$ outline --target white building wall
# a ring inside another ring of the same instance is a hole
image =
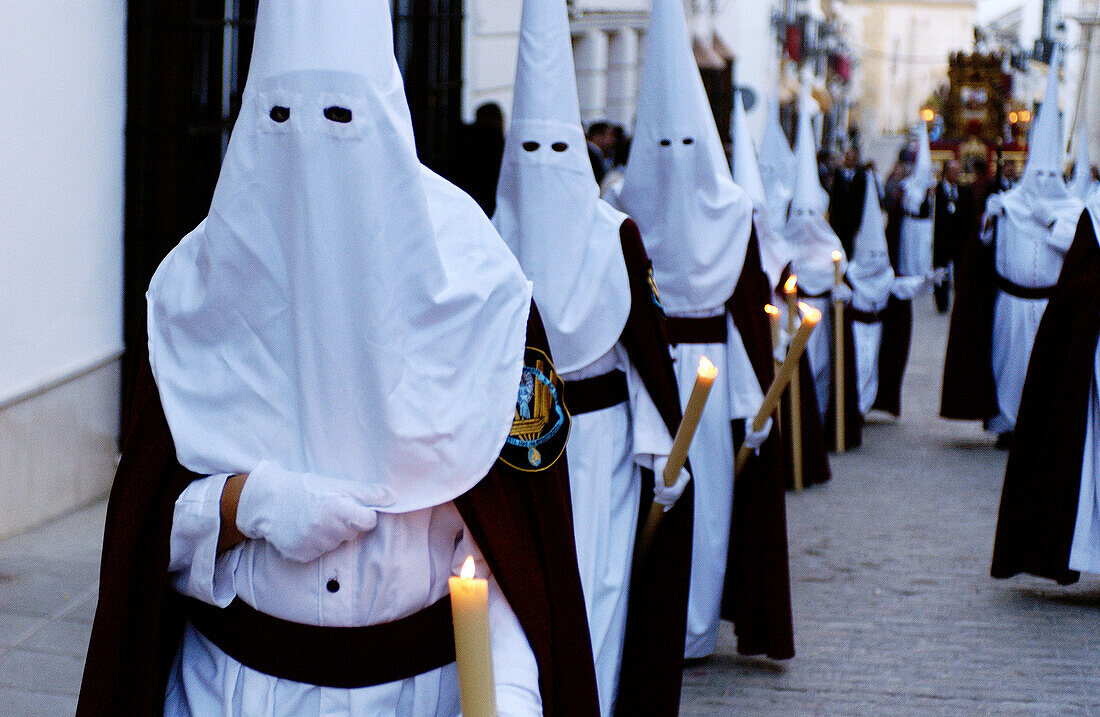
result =
[[[762,139],[767,100],[774,99],[778,86],[779,50],[772,25],[772,13],[777,3],[758,0],[732,0],[721,8],[714,21],[717,34],[736,56],[735,73],[735,84],[752,89],[757,99],[756,105],[748,111],[748,122],[752,135],[758,143]]]
[[[0,118],[0,217],[0,386],[0,536],[11,534],[104,495],[113,474],[118,416],[118,358],[121,353],[121,284],[125,94],[126,0],[41,0],[34,2],[7,2],[0,6],[0,56],[7,71],[0,73],[0,95],[5,101]]]

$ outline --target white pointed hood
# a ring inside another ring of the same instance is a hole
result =
[[[911,205],[918,206],[923,203],[929,189],[935,186],[936,182],[931,156],[930,143],[926,125],[922,120],[915,131],[918,142],[918,147],[916,160],[913,170],[903,185],[903,190],[906,194]]]
[[[790,201],[793,195],[797,162],[780,122],[778,98],[768,99],[767,117],[759,159],[759,164],[768,202],[770,224],[777,231],[782,231],[786,221]]]
[[[1059,105],[1059,71],[1061,52],[1057,47],[1052,58],[1044,97],[1029,138],[1028,158],[1021,180],[1009,191],[992,197],[987,209],[990,213],[1003,212],[1018,231],[1039,237],[1047,235],[1053,222],[1075,222],[1084,207],[1083,201],[1072,194],[1064,182],[1063,171],[1064,147],[1062,141],[1061,121]]]
[[[1091,164],[1085,126],[1082,122],[1076,133],[1075,146],[1074,176],[1070,188],[1071,194],[1083,201],[1087,200],[1094,189],[1091,173]]]
[[[600,358],[616,344],[625,326],[632,302],[619,231],[626,217],[599,198],[599,188],[593,175],[581,122],[565,0],[524,0],[513,118],[507,137],[493,222],[531,281],[558,371],[564,373],[580,369]]]
[[[673,313],[719,307],[732,295],[740,275],[752,227],[752,202],[743,190],[734,183],[693,54],[681,0],[654,0],[646,47],[635,133],[622,187],[613,201],[637,222],[654,267],[655,278],[665,309]]]
[[[207,219],[178,245],[157,270],[147,295],[150,360],[181,463],[197,473],[246,472],[266,458],[288,469],[385,484],[397,498],[387,512],[407,512],[448,502],[479,482],[497,459],[511,428],[522,369],[531,290],[517,263],[485,217],[466,195],[421,167],[417,161],[408,107],[393,53],[388,0],[260,0],[250,76]]]
[[[741,94],[737,92],[734,103],[734,157],[733,172],[734,180],[752,198],[761,262],[773,288],[778,284],[784,267],[790,262],[792,253],[784,237],[773,228],[768,209],[767,196],[756,153],[747,124],[747,118]]]
[[[809,294],[820,294],[828,290],[834,282],[832,251],[843,251],[839,238],[823,216],[827,206],[827,198],[818,178],[816,152],[810,120],[808,91],[804,90],[800,106],[796,155],[797,161],[795,186],[785,230],[785,236],[794,253],[792,269],[798,276],[799,285]],[[842,272],[847,265],[842,262]]]
[[[847,276],[855,292],[861,295],[871,303],[880,304],[889,297],[896,276],[890,263],[884,223],[874,173],[867,169],[866,192],[862,220],[854,240],[853,255],[847,272]]]

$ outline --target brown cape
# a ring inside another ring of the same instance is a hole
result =
[[[1078,581],[1079,573],[1068,568],[1077,512],[1088,409],[1100,323],[1100,252],[1090,215],[1086,209],[1078,225],[1075,241],[1067,254],[1059,280],[1041,322],[1031,356],[1007,466],[990,573],[994,578],[1007,578],[1023,572],[1068,584]]]
[[[952,312],[944,366],[940,416],[948,419],[989,421],[999,413],[991,357],[994,306],[997,292],[995,281],[995,242],[985,245],[975,236],[966,242],[956,270],[956,297]]]
[[[886,412],[900,417],[903,379],[910,352],[912,329],[912,301],[890,296],[882,318],[882,337],[879,350],[878,389],[872,409]]]
[[[170,530],[175,499],[196,476],[180,467],[144,350],[123,454],[108,505],[99,598],[78,706],[77,715],[162,715],[168,675],[179,644],[185,619],[179,596],[171,589],[168,571]],[[522,626],[536,657],[545,715],[598,715],[598,702],[589,635],[575,554],[566,461],[561,460],[536,476],[518,472],[499,461],[478,485],[454,501]],[[546,337],[535,308],[528,322],[528,344],[549,354]]]
[[[844,311],[844,386],[845,398],[844,402],[845,444],[846,450],[861,447],[862,441],[863,417],[859,409],[858,382],[856,371],[856,359],[852,315],[850,311]],[[836,394],[834,381],[830,382],[829,402],[824,419],[824,427],[827,443],[834,451],[838,450],[836,431]],[[832,311],[826,319],[832,321]]]
[[[795,655],[790,591],[788,544],[784,490],[784,448],[780,432],[774,429],[760,451],[734,479],[734,496],[730,541],[721,612],[723,618],[733,622],[739,653],[746,655],[762,654],[774,659],[789,659]],[[746,257],[735,292],[726,306],[740,335],[762,391],[768,391],[774,377],[774,363],[769,319],[764,310],[772,295],[768,279],[762,268],[755,231],[747,248]],[[821,443],[820,454],[827,475],[827,457]]]
[[[808,355],[804,353],[800,361],[799,370],[799,381],[801,389],[800,406],[802,445],[802,459],[803,487],[825,483],[831,478],[826,437],[815,391],[812,370],[810,366]],[[792,445],[786,437],[791,434],[791,393],[788,389],[783,395],[780,414],[783,439],[783,457],[786,486],[789,490],[794,488]],[[783,271],[776,291],[785,283],[791,274],[789,264]]]
[[[690,577],[694,501],[692,482],[673,508],[666,512],[647,555],[636,555],[632,571],[626,628],[615,711],[621,717],[633,715],[676,716],[679,711]],[[621,227],[620,236],[630,282],[632,305],[621,341],[671,435],[675,435],[682,417],[675,373],[669,352],[665,319],[650,282],[651,266],[636,224],[628,219]],[[653,501],[653,473],[643,469],[638,530],[640,536]]]

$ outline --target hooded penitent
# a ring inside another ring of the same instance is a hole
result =
[[[445,503],[475,486],[495,463],[513,422],[524,352],[531,291],[516,261],[489,222],[465,195],[419,165],[403,85],[394,57],[388,7],[380,0],[261,2],[250,76],[207,219],[170,254],[154,276],[147,297],[150,360],[181,463],[196,473],[249,472],[264,458],[287,469],[384,483],[397,498],[385,512],[406,512]]]
[[[629,313],[631,298],[619,231],[626,217],[599,198],[582,130],[566,7],[561,0],[524,2],[512,124],[508,134],[493,221],[532,283],[559,373],[567,373],[585,367],[607,353],[620,338]]]
[[[780,121],[778,98],[768,99],[766,121],[759,160],[760,170],[768,200],[769,216],[772,227],[777,231],[782,231],[786,222],[788,207],[793,193],[797,162]]]
[[[916,131],[918,143],[917,155],[913,170],[909,177],[904,181],[903,190],[909,203],[913,206],[919,206],[924,201],[929,189],[935,186],[936,182],[932,162],[929,137],[925,123],[920,122]]]
[[[741,93],[737,93],[734,102],[734,146],[733,179],[752,199],[762,265],[769,278],[772,288],[778,285],[783,268],[791,261],[791,253],[784,237],[773,225],[768,206],[767,194],[756,152],[748,128],[746,114]]]
[[[874,173],[868,170],[866,192],[862,220],[854,241],[853,255],[848,269],[847,276],[855,293],[868,303],[876,305],[880,304],[889,298],[895,279],[895,274],[890,263],[882,213],[879,204]]]
[[[624,183],[614,203],[637,222],[653,265],[664,308],[672,313],[720,307],[734,294],[752,229],[752,202],[743,190],[734,183],[692,50],[681,0],[654,0],[640,90],[637,123]]]
[[[1059,220],[1075,223],[1084,207],[1083,203],[1068,190],[1063,177],[1063,159],[1062,126],[1059,108],[1059,89],[1058,70],[1061,57],[1061,50],[1055,49],[1044,97],[1029,140],[1027,163],[1020,181],[1012,190],[991,198],[988,210],[991,214],[1003,210],[1005,217],[1015,230],[1039,240],[1049,232],[1052,225]]]
[[[805,88],[800,99],[796,158],[797,162],[794,192],[785,229],[785,236],[794,254],[792,269],[798,277],[799,286],[807,293],[813,295],[825,293],[834,285],[833,251],[843,251],[839,238],[823,216],[828,201],[818,178],[816,154],[809,113],[810,97]],[[846,265],[842,260],[841,271],[845,271]]]

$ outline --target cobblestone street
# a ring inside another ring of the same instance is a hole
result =
[[[930,299],[919,301],[903,420],[874,422],[865,430],[864,447],[834,460],[833,482],[787,499],[797,658],[785,664],[737,657],[727,627],[714,660],[686,672],[683,715],[1055,715],[1100,713],[1100,580],[1088,577],[1069,589],[1026,577],[998,583],[987,576],[1005,457],[976,426],[936,419],[947,319],[933,314]],[[0,543],[0,716],[72,715],[95,597],[102,503],[31,533]]]

